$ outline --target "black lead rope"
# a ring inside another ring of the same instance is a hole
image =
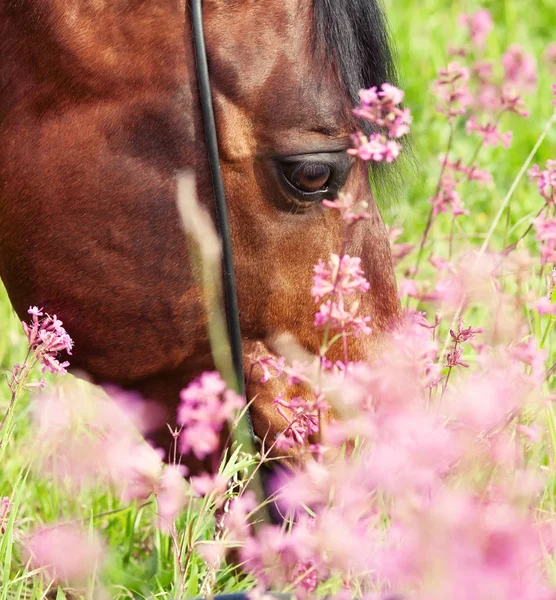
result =
[[[216,210],[217,224],[222,243],[222,258],[224,293],[227,325],[231,348],[233,367],[237,384],[237,391],[240,395],[245,396],[245,387],[242,346],[237,295],[237,291],[225,192],[220,164],[216,126],[214,115],[204,35],[202,9],[202,0],[191,0],[190,3],[197,76],[207,151]],[[249,423],[251,431],[253,426]]]

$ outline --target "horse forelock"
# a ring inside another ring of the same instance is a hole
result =
[[[313,50],[318,54],[324,51],[335,60],[339,80],[345,92],[353,103],[357,102],[359,89],[378,86],[385,82],[397,84],[397,77],[391,50],[387,24],[379,0],[312,0],[314,21],[313,32]]]

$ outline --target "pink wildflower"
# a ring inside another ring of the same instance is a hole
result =
[[[0,531],[3,535],[5,533],[8,519],[9,519],[9,515],[11,511],[12,505],[8,497],[3,497],[0,502]]]
[[[536,233],[536,237],[540,244],[541,260],[542,264],[551,263],[556,263],[556,217],[551,218],[541,215],[534,219],[533,223]]]
[[[544,297],[536,301],[534,305],[534,309],[541,315],[556,315],[556,303],[553,303],[548,297]]]
[[[226,492],[228,483],[229,480],[222,474],[218,474],[211,475],[207,473],[204,473],[200,475],[191,477],[191,484],[195,493],[199,496],[203,497],[213,493],[217,496],[221,496]]]
[[[385,130],[389,137],[398,138],[402,137],[409,132],[409,125],[411,121],[411,117],[408,109],[402,109],[399,106],[403,100],[404,95],[403,91],[385,82],[381,87],[381,90],[377,92],[377,88],[373,87],[367,90],[361,90],[360,95],[361,105],[353,110],[354,114],[360,118],[368,121]]]
[[[532,336],[525,342],[521,342],[511,346],[508,350],[509,355],[521,362],[531,367],[531,379],[533,383],[540,384],[543,382],[545,374],[545,363],[547,355],[546,350],[542,349],[537,346],[537,342]]]
[[[351,136],[353,147],[347,150],[349,155],[356,156],[365,161],[371,160],[375,162],[379,162],[384,161],[388,163],[392,162],[399,156],[401,149],[401,145],[395,141],[387,139],[384,135],[377,133],[371,134],[370,138],[359,132]]]
[[[249,514],[256,509],[257,503],[255,494],[251,491],[245,491],[243,494],[232,499],[228,511],[224,514],[223,523],[232,539],[241,541],[249,536],[250,530],[250,526],[248,518]]]
[[[181,402],[178,412],[178,422],[183,426],[180,436],[182,452],[186,453],[193,452],[197,458],[201,460],[218,450],[220,439],[220,435],[225,423],[231,420],[234,416],[235,412],[244,406],[244,399],[240,397],[231,390],[226,390],[226,385],[217,372],[205,372],[180,393]]]
[[[258,366],[262,371],[263,375],[260,380],[261,383],[265,383],[270,380],[281,376],[284,371],[285,365],[285,360],[283,357],[265,356],[266,357],[252,358],[251,361],[252,366]]]
[[[493,23],[491,15],[489,11],[485,9],[481,9],[471,15],[463,14],[460,16],[459,23],[468,29],[470,39],[473,45],[479,49],[483,49],[487,38],[493,27]]]
[[[359,307],[359,302],[353,301],[349,308],[345,306],[343,298],[339,298],[336,302],[330,299],[321,304],[319,310],[315,315],[314,323],[316,327],[326,326],[328,324],[331,329],[346,331],[351,328],[357,338],[361,334],[368,335],[372,332],[369,324],[371,321],[371,317],[361,317],[357,315]]]
[[[450,121],[459,115],[465,114],[467,106],[471,103],[472,99],[467,86],[469,78],[469,70],[465,67],[460,66],[457,62],[451,62],[446,69],[440,69],[438,72],[438,77],[433,86],[433,91],[440,101],[440,103],[437,107],[437,111],[445,115]]]
[[[286,450],[296,445],[303,446],[308,442],[309,437],[319,431],[319,415],[325,413],[328,408],[328,404],[322,396],[307,399],[299,397],[294,397],[287,400],[282,393],[274,399],[274,404],[278,413],[282,416],[286,424],[282,433],[277,442],[278,449]]]
[[[402,279],[398,285],[398,297],[403,298],[407,296],[411,298],[421,298],[421,293],[417,285],[417,281],[412,279]]]
[[[510,148],[512,137],[512,132],[508,131],[502,134],[495,123],[486,123],[481,125],[473,114],[466,123],[466,131],[468,135],[475,133],[483,138],[484,145],[490,145],[495,147],[501,142],[505,148]]]
[[[536,87],[538,77],[535,59],[524,51],[519,45],[513,44],[508,49],[503,56],[502,61],[505,72],[505,80],[506,84],[521,90],[530,91]]]
[[[184,478],[186,471],[185,467],[174,465],[167,465],[159,480],[156,492],[159,525],[162,530],[168,532],[172,532],[174,528],[174,522],[176,518],[186,505],[187,497],[187,487]]]
[[[457,216],[469,214],[469,210],[465,209],[459,193],[456,189],[458,182],[447,172],[445,172],[442,177],[437,195],[429,199],[433,210],[433,216],[435,216],[441,212],[447,212],[449,206],[454,217]]]
[[[528,117],[530,113],[526,108],[524,103],[520,95],[514,91],[506,88],[502,89],[500,101],[501,110],[516,114],[524,118]]]
[[[43,569],[47,576],[53,581],[83,582],[95,571],[101,560],[103,552],[101,543],[97,537],[73,525],[56,525],[43,528],[34,533],[27,541],[25,545],[30,561],[31,569]]]
[[[340,193],[337,199],[332,201],[326,200],[322,201],[323,206],[339,211],[345,221],[349,224],[351,224],[360,220],[366,220],[370,219],[371,215],[367,210],[368,206],[366,202],[362,202],[358,205],[354,207],[354,201],[353,196],[349,193],[344,194]]]
[[[547,47],[544,54],[544,58],[549,65],[552,74],[556,74],[556,42],[551,42]]]
[[[546,169],[541,171],[538,165],[535,164],[528,172],[531,183],[536,183],[539,193],[546,201],[548,205],[556,205],[556,160],[549,159],[546,163]]]
[[[370,283],[365,279],[361,264],[361,259],[358,257],[351,257],[345,253],[341,258],[336,254],[332,254],[330,259],[327,264],[320,260],[314,267],[313,285],[311,292],[316,302],[334,292],[346,296],[358,292],[364,293],[370,289]]]
[[[403,232],[403,228],[388,227],[388,238],[390,243],[392,258],[395,264],[402,260],[406,256],[412,252],[414,248],[414,244],[407,243],[403,243],[399,244],[395,243],[398,238]]]
[[[34,306],[29,308],[28,312],[32,317],[32,323],[29,325],[22,321],[22,326],[27,337],[29,345],[35,356],[43,365],[43,374],[47,369],[52,373],[56,373],[62,375],[66,375],[66,369],[69,364],[67,361],[60,363],[57,357],[60,352],[65,352],[71,355],[71,350],[73,346],[73,342],[71,338],[63,327],[61,322],[55,315],[51,316],[42,312],[38,307]]]
[[[164,450],[155,450],[142,440],[133,440],[126,436],[114,432],[105,443],[104,450],[104,460],[108,468],[112,480],[120,490],[123,502],[129,502],[133,500],[144,500],[156,491],[162,472],[162,461],[164,454]]]
[[[450,171],[463,175],[467,181],[475,181],[486,184],[492,183],[492,176],[488,171],[480,169],[475,166],[465,166],[460,158],[456,162],[447,159],[445,168]]]

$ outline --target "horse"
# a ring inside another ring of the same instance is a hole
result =
[[[202,291],[195,276],[196,266],[181,226],[176,201],[176,172],[193,170],[198,201],[214,216],[214,202],[204,137],[187,0],[0,0],[0,274],[14,308],[23,320],[30,304],[57,314],[76,342],[71,363],[98,383],[111,382],[164,405],[166,422],[173,424],[180,390],[201,372],[214,368],[207,332]],[[336,198],[341,191],[367,203],[371,218],[355,225],[346,251],[359,256],[372,289],[361,299],[361,311],[372,316],[372,335],[349,339],[349,354],[356,361],[379,354],[381,339],[400,315],[387,232],[372,192],[367,165],[347,155],[351,136],[361,125],[351,111],[360,89],[396,81],[386,22],[377,0],[204,0],[204,25],[222,172],[227,197],[245,365],[254,357],[276,354],[275,337],[286,332],[307,352],[318,355],[322,335],[313,325],[315,306],[309,291],[313,265],[339,249],[347,227],[336,211],[324,208],[321,201]],[[254,430],[260,438],[275,436],[284,426],[271,401],[286,385],[281,379],[263,387],[256,376],[249,379],[247,389]],[[169,449],[173,439],[165,424],[154,435],[158,445]],[[343,358],[343,349],[332,347],[330,359]]]

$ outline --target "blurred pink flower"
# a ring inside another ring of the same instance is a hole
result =
[[[398,138],[402,137],[409,132],[409,125],[411,121],[411,117],[408,109],[403,109],[398,106],[403,102],[404,92],[388,83],[384,83],[378,92],[376,87],[360,91],[360,100],[361,104],[353,111],[355,115],[374,124],[378,127],[385,130],[389,137]]]
[[[534,309],[541,315],[556,315],[556,303],[551,302],[551,299],[546,296],[536,301],[534,305]]]
[[[414,244],[409,243],[405,243],[397,244],[396,241],[403,232],[403,228],[389,227],[388,230],[388,236],[391,248],[392,258],[395,264],[402,260],[406,256],[412,252],[415,246]]]
[[[82,583],[96,570],[101,562],[103,551],[100,541],[97,536],[74,525],[51,525],[43,528],[35,532],[25,543],[25,548],[29,558],[31,569],[43,569],[47,577],[55,581]]]
[[[11,513],[12,504],[9,499],[9,497],[3,497],[0,501],[0,531],[3,535],[5,533],[7,524],[9,517],[10,511]]]
[[[510,148],[512,137],[512,131],[501,133],[495,123],[490,123],[488,122],[482,125],[477,121],[476,117],[473,114],[468,120],[466,124],[466,131],[469,136],[472,132],[483,138],[484,145],[490,145],[496,147],[500,142],[506,148]]]
[[[466,14],[461,14],[459,20],[460,24],[468,29],[471,42],[474,46],[481,50],[484,48],[486,40],[493,27],[493,23],[491,15],[489,11],[485,9],[481,9],[470,15]]]
[[[182,427],[180,438],[182,452],[186,454],[192,452],[200,461],[218,450],[220,441],[220,435],[225,423],[232,420],[236,412],[244,406],[245,400],[230,390],[226,390],[226,385],[217,372],[205,372],[180,393],[181,401],[178,411],[178,421]]]
[[[357,205],[354,206],[354,201],[353,196],[349,193],[340,193],[337,199],[332,201],[326,199],[322,201],[322,205],[328,208],[334,209],[339,211],[345,221],[349,224],[351,224],[360,220],[370,220],[371,214],[366,210],[368,207],[366,202],[361,202]]]
[[[553,75],[556,74],[556,42],[552,42],[547,45],[544,55],[544,58],[547,62],[549,64],[550,70]]]
[[[315,315],[314,323],[316,327],[323,327],[328,325],[332,330],[338,330],[347,331],[351,329],[356,337],[362,334],[368,336],[371,332],[371,328],[369,324],[372,318],[358,316],[359,301],[352,301],[349,307],[345,306],[343,296],[336,301],[329,299],[320,305],[319,310]]]
[[[443,114],[450,120],[452,120],[459,115],[465,114],[467,108],[472,101],[472,97],[468,89],[467,85],[470,75],[469,69],[460,65],[456,62],[452,62],[444,69],[439,69],[438,76],[433,85],[433,91],[441,103],[437,107],[437,111]]]
[[[539,166],[535,164],[528,172],[531,183],[536,183],[540,195],[546,200],[547,204],[552,206],[556,205],[556,160],[549,159],[546,163],[546,167],[544,170],[540,170]]]
[[[223,524],[232,540],[236,540],[241,541],[247,539],[250,535],[250,524],[248,518],[249,514],[257,508],[257,502],[256,497],[253,491],[248,490],[244,492],[239,496],[232,499],[229,505],[228,510],[223,517]]]
[[[437,196],[428,199],[432,206],[433,214],[435,216],[442,212],[446,213],[449,207],[451,209],[453,216],[457,216],[469,214],[469,210],[465,209],[459,193],[456,189],[459,182],[452,178],[451,174],[445,171],[440,181]]]
[[[383,135],[378,133],[371,134],[369,138],[360,132],[351,136],[353,148],[348,149],[348,154],[359,157],[361,160],[379,162],[384,161],[391,164],[399,155],[402,149],[400,144],[387,138]]]
[[[533,56],[526,53],[522,47],[516,44],[512,44],[504,54],[502,60],[505,73],[505,83],[520,90],[526,91],[530,91],[534,90],[537,84],[538,78],[536,62]]]
[[[187,487],[184,478],[186,471],[185,466],[167,465],[158,482],[155,494],[157,499],[157,511],[159,519],[159,526],[163,531],[172,532],[174,528],[174,522],[176,518],[185,506],[188,498]]]
[[[556,263],[556,217],[546,217],[541,215],[532,220],[536,233],[536,237],[539,242],[540,247],[541,259],[542,264],[551,263]]]

